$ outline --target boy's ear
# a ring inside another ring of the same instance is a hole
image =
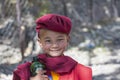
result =
[[[67,40],[69,43],[70,39],[70,36],[68,36]]]
[[[39,37],[37,40],[40,46],[42,47],[41,41]]]
[[[37,41],[40,42],[40,38],[38,38]]]

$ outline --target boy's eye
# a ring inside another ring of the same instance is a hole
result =
[[[45,40],[45,42],[51,42],[51,40]]]
[[[58,39],[58,41],[61,41],[65,39],[63,39]]]

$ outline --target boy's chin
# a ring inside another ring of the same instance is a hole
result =
[[[51,55],[47,54],[48,57],[56,57],[63,56],[63,54],[61,55]]]

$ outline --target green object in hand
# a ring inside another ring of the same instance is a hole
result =
[[[45,68],[45,66],[41,63],[38,61],[37,57],[33,57],[33,61],[30,67],[31,75],[32,76],[38,75],[37,74],[39,70],[44,70]]]

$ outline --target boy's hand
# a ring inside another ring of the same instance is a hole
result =
[[[47,72],[44,70],[39,70],[36,76],[32,77],[30,77],[30,80],[49,80],[48,76],[44,74]]]

